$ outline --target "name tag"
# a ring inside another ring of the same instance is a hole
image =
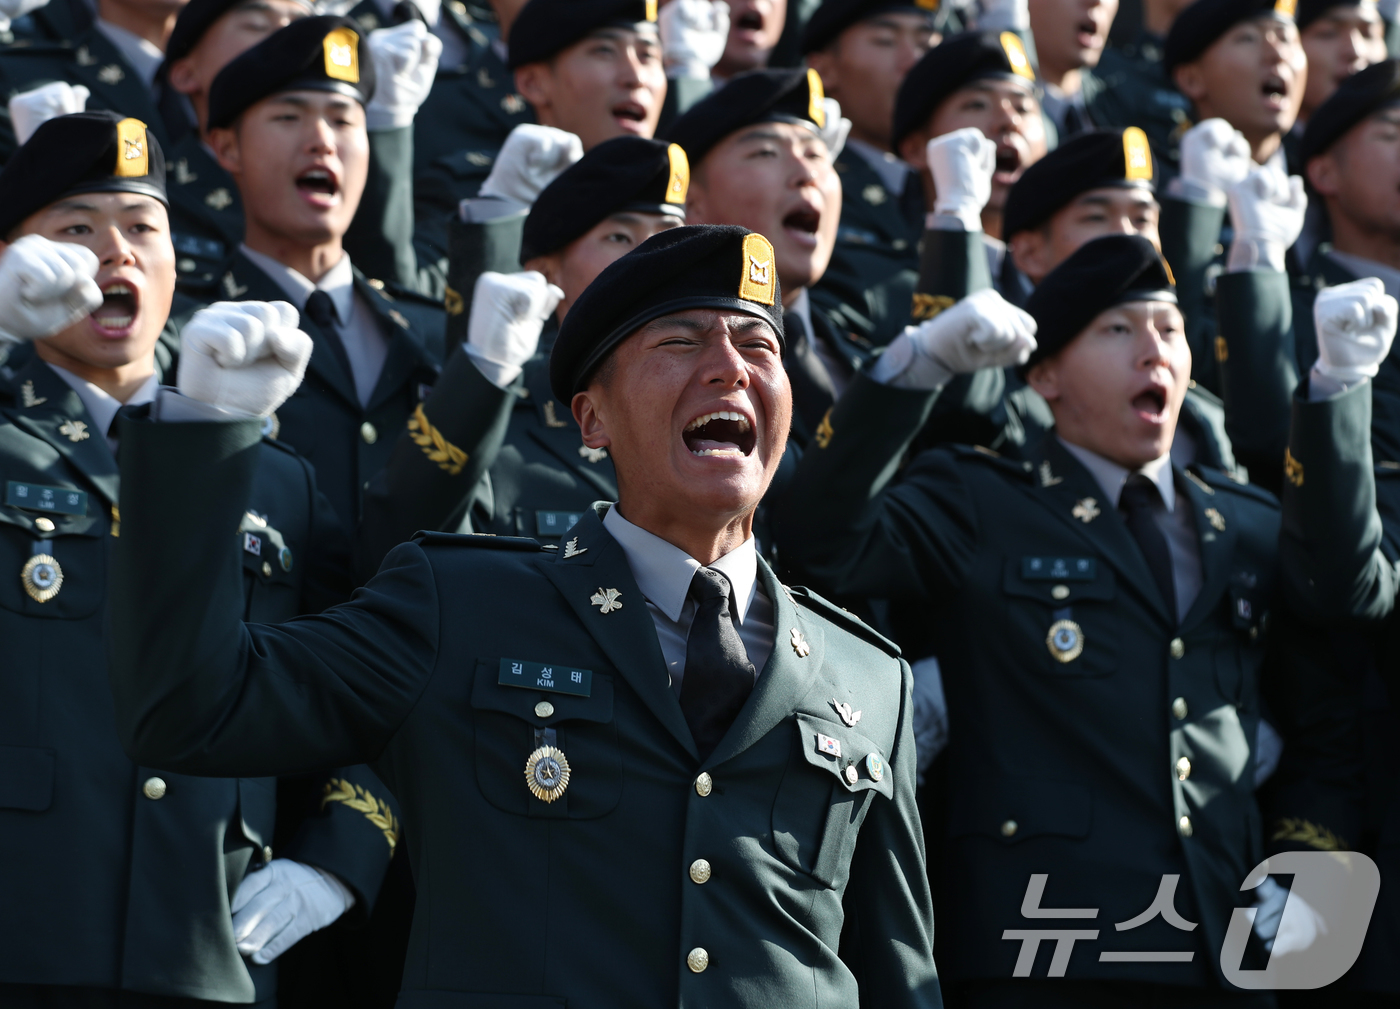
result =
[[[548,691],[583,697],[590,697],[592,671],[555,664],[548,664],[505,658],[500,659],[498,684],[526,689]]]
[[[82,516],[87,514],[87,493],[82,491],[7,480],[5,504],[27,510]]]
[[[1051,581],[1094,581],[1096,574],[1096,558],[1058,557],[1022,557],[1021,574],[1024,579],[1032,581],[1040,580]]]
[[[537,526],[536,536],[560,537],[570,529],[582,516],[583,512],[577,512],[542,510],[537,510],[536,514]]]

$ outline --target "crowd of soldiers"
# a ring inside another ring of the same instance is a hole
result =
[[[1400,14],[1389,0],[640,0],[0,0],[0,755],[0,1008],[9,1009],[724,1007],[1400,1007],[1400,895],[1383,881],[1400,866],[1400,615],[1400,364],[1389,359],[1400,295]],[[1313,851],[1366,854],[1383,877],[1363,949],[1319,990],[1268,991],[1241,979],[1344,929],[1267,858]]]

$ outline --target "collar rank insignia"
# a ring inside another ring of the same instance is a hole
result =
[[[844,724],[848,727],[854,727],[860,720],[863,712],[859,710],[852,710],[852,706],[846,702],[841,702],[834,699],[830,702]]]
[[[59,433],[65,436],[72,442],[76,443],[88,439],[90,435],[85,422],[76,420],[66,420],[58,429]]]
[[[175,178],[176,182],[181,185],[187,185],[198,180],[198,174],[190,171],[188,161],[185,157],[176,161],[173,166]]]
[[[568,559],[582,554],[587,552],[588,548],[578,548],[578,537],[576,536],[565,543],[564,547],[563,558]]]
[[[109,85],[115,85],[121,82],[125,77],[125,73],[118,64],[113,63],[100,68],[97,74],[97,79],[102,83]]]
[[[791,645],[796,655],[800,658],[806,658],[810,653],[810,645],[806,642],[805,637],[801,631],[795,627],[790,630]]]
[[[600,612],[605,615],[622,608],[619,589],[611,588],[604,589],[600,587],[596,593],[591,596],[590,604],[600,607]]]
[[[1204,514],[1212,527],[1217,531],[1224,531],[1226,527],[1226,522],[1222,514],[1216,508],[1208,508],[1204,510]]]
[[[571,771],[568,761],[562,751],[552,746],[542,746],[531,753],[524,768],[527,787],[536,798],[550,804],[563,795],[569,783]]]
[[[1040,464],[1039,474],[1042,487],[1049,487],[1054,486],[1062,482],[1063,478],[1054,476],[1052,470],[1050,462],[1047,459]]]
[[[218,187],[207,194],[204,200],[206,205],[217,211],[221,211],[231,206],[234,201],[228,189],[224,187]]]
[[[866,202],[874,206],[878,206],[886,202],[887,196],[886,192],[883,186],[878,184],[870,184],[863,188],[861,195]]]
[[[1101,512],[1094,497],[1087,497],[1077,501],[1072,510],[1072,516],[1087,524],[1092,522]]]
[[[40,397],[36,396],[32,380],[26,380],[21,387],[21,395],[23,407],[30,408],[41,405],[47,402],[47,397]]]
[[[594,448],[584,445],[580,445],[578,451],[580,456],[591,463],[596,464],[608,457],[607,448]]]

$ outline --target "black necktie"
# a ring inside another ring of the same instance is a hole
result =
[[[701,567],[693,577],[688,596],[698,604],[688,637],[685,666],[680,697],[681,708],[695,740],[702,761],[708,759],[753,690],[755,671],[735,627],[730,582],[723,574],[711,568]]]
[[[334,304],[329,294],[323,290],[317,289],[311,293],[306,303],[304,312],[324,335],[333,353],[348,379],[354,384],[355,376],[341,338]]]
[[[794,312],[784,315],[784,327],[787,343],[785,367],[789,375],[792,391],[794,411],[809,435],[816,430],[822,419],[835,401],[834,387],[824,362],[820,358],[800,316]]]
[[[1135,473],[1129,476],[1121,493],[1119,505],[1128,528],[1141,549],[1153,577],[1166,603],[1174,624],[1177,620],[1173,570],[1167,541],[1154,519],[1152,510],[1162,501],[1157,487],[1145,474]]]

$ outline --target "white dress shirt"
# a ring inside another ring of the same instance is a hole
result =
[[[49,363],[49,367],[75,391],[96,426],[98,432],[104,435],[110,448],[115,453],[118,442],[115,432],[111,431],[113,421],[123,405],[138,406],[154,401],[159,387],[159,381],[154,373],[147,380],[124,404],[94,384],[57,365]]]
[[[615,505],[605,515],[603,525],[622,548],[654,622],[672,687],[679,696],[683,679],[688,636],[698,605],[687,597],[693,577],[701,565],[681,549],[626,520]],[[730,581],[738,615],[737,632],[757,675],[764,668],[774,644],[774,606],[760,587],[757,576],[757,555],[752,535],[742,544],[708,566],[724,574]]]
[[[266,255],[251,249],[246,244],[241,246],[242,252],[280,286],[296,309],[303,311],[312,293],[317,290],[325,291],[330,296],[338,324],[340,338],[351,367],[357,397],[362,406],[367,405],[377,383],[388,353],[388,344],[375,316],[363,303],[354,288],[352,266],[348,255],[343,255],[339,262],[314,283],[295,270]]]
[[[824,368],[835,395],[838,399],[849,384],[850,374],[850,365],[837,356],[825,341],[816,337],[811,318],[811,309],[808,291],[804,287],[785,314],[789,319],[794,315],[801,321],[809,344]]]
[[[1162,504],[1153,506],[1153,519],[1166,539],[1171,559],[1178,620],[1183,620],[1199,594],[1203,584],[1202,566],[1194,521],[1189,507],[1176,508],[1177,495],[1170,455],[1165,455],[1145,465],[1138,471],[1152,481],[1159,491]],[[1060,443],[1086,467],[1101,487],[1109,504],[1117,510],[1125,482],[1133,472],[1093,452],[1060,439]]]

